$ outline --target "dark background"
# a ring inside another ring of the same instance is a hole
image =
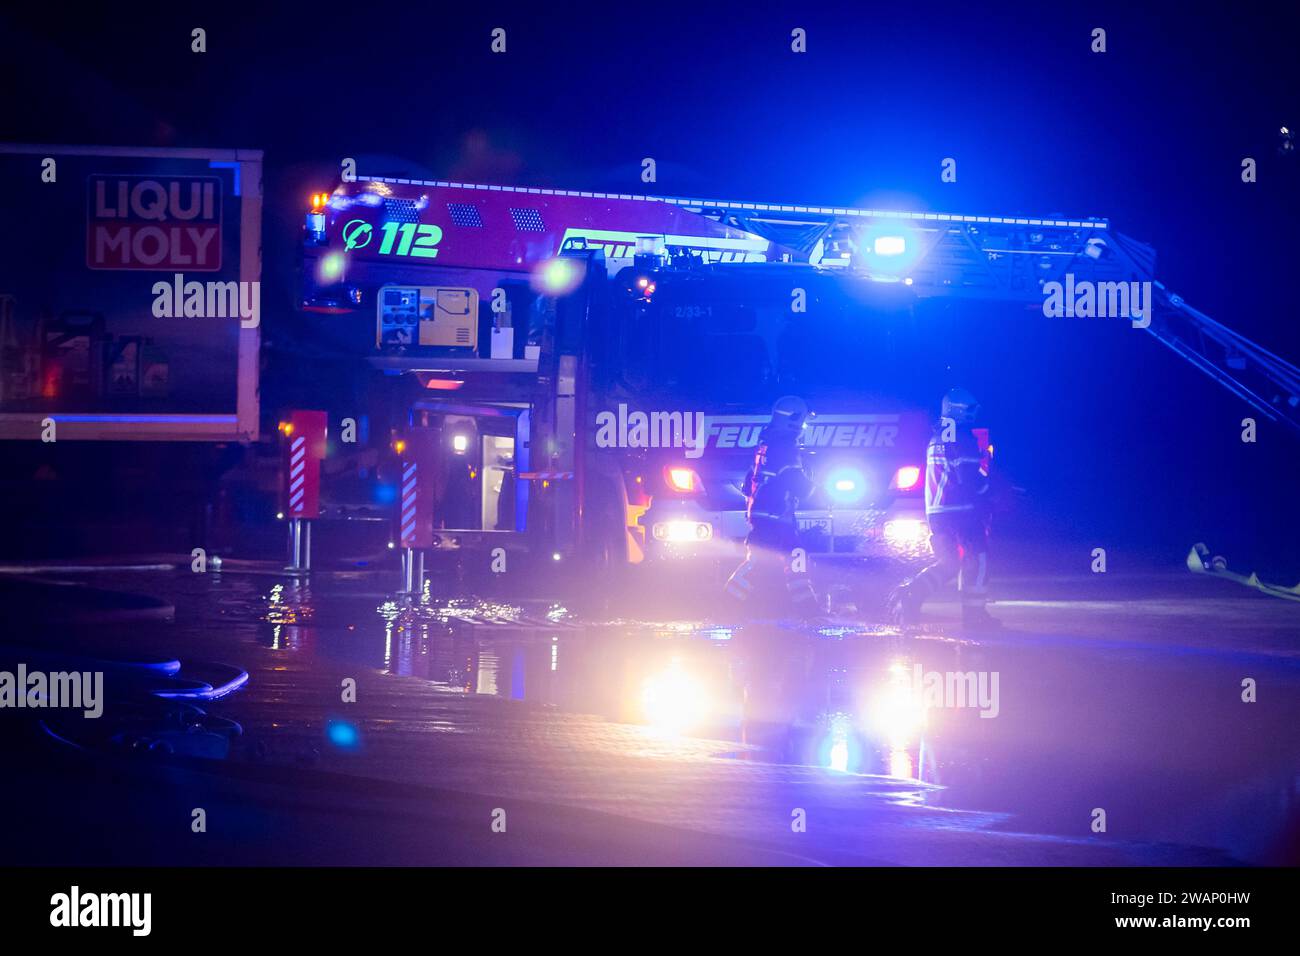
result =
[[[263,312],[270,362],[262,399],[272,409],[346,378],[348,320],[294,313],[296,242],[307,195],[336,183],[339,159],[354,156],[363,174],[413,173],[469,181],[787,202],[909,207],[977,214],[1099,216],[1158,250],[1157,275],[1192,304],[1291,360],[1300,353],[1294,297],[1300,162],[1278,153],[1278,128],[1300,126],[1294,26],[1287,5],[1079,3],[929,4],[748,4],[352,5],[142,7],[46,4],[0,15],[0,136],[16,142],[261,148],[266,151]],[[1004,310],[963,321],[955,372],[984,398],[1005,468],[1032,493],[1023,530],[1111,550],[1111,564],[1179,561],[1191,541],[1206,540],[1239,567],[1257,567],[1291,582],[1300,577],[1295,437],[1261,420],[1257,445],[1240,442],[1240,419],[1250,411],[1145,334]],[[1239,165],[1246,155],[1258,160],[1258,183],[1242,184]],[[190,29],[206,28],[208,53],[190,53]],[[657,159],[658,183],[640,183],[641,158]],[[507,29],[507,54],[489,52],[489,32]],[[808,30],[808,53],[789,51],[794,26]],[[940,160],[957,159],[958,182],[940,183]],[[1092,28],[1107,29],[1107,53],[1090,53]]]

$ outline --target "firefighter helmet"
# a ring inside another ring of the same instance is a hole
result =
[[[970,424],[976,420],[981,409],[976,397],[963,387],[954,387],[944,395],[941,405],[941,413],[944,418],[950,419],[959,424]]]
[[[805,421],[809,416],[809,410],[805,401],[797,396],[788,395],[780,398],[773,404],[771,419],[771,425],[777,429],[791,431],[797,433],[802,429]]]

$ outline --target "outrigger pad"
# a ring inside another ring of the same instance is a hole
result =
[[[1196,543],[1187,556],[1187,566],[1193,573],[1206,574],[1238,583],[1259,591],[1266,595],[1292,601],[1300,601],[1300,583],[1294,589],[1261,581],[1255,571],[1246,576],[1228,570],[1226,560],[1220,556],[1209,557],[1209,549],[1202,543]]]

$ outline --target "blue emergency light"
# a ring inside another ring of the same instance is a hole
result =
[[[862,498],[866,491],[866,482],[862,473],[854,469],[842,468],[831,472],[827,479],[825,487],[832,500],[838,503],[845,504],[854,502]]]

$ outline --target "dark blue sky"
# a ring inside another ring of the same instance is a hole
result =
[[[29,141],[261,147],[267,151],[270,182],[300,194],[328,177],[338,156],[388,157],[433,173],[480,180],[788,201],[916,205],[959,212],[1098,215],[1159,249],[1161,276],[1210,312],[1284,348],[1300,340],[1290,329],[1266,330],[1259,316],[1277,309],[1276,276],[1297,260],[1298,162],[1285,162],[1274,152],[1277,127],[1300,125],[1294,30],[1277,5],[1088,3],[868,4],[751,3],[471,5],[465,14],[441,5],[365,6],[336,14],[320,5],[242,10],[214,5],[153,15],[109,10],[58,18],[45,6],[2,23],[5,138]],[[644,188],[637,176],[643,156],[657,158],[660,182]],[[1260,182],[1246,187],[1238,174],[1244,155],[1260,160]],[[958,161],[958,182],[941,184],[938,165],[945,156]],[[208,53],[189,52],[189,29],[208,29]],[[488,51],[493,26],[507,29],[507,54]],[[808,31],[808,53],[790,52],[790,30]],[[1089,52],[1093,27],[1107,29],[1107,53]]]

